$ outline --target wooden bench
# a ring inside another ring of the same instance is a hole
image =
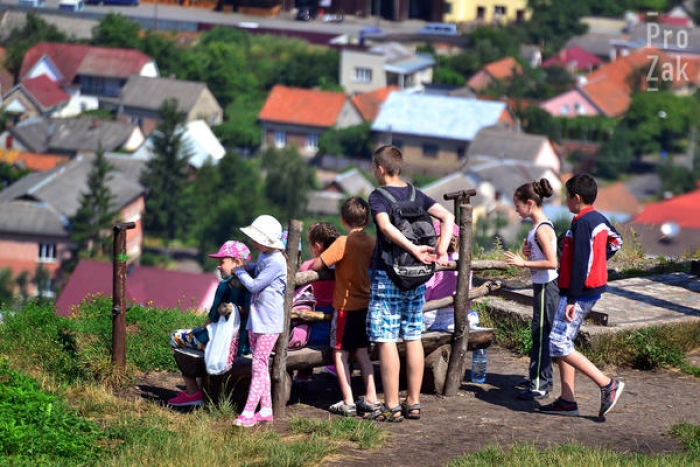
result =
[[[241,398],[246,396],[251,373],[252,361],[250,356],[238,357],[230,371],[224,375],[216,376],[208,375],[204,363],[203,352],[190,349],[174,349],[175,359],[184,376],[204,379],[203,387],[212,400],[219,400],[222,391],[226,391],[237,402],[241,402]],[[428,393],[433,392],[442,393],[444,386],[454,333],[434,331],[423,333],[421,341],[424,348],[426,366],[422,391]],[[287,352],[286,359],[285,403],[290,398],[293,372],[299,370],[308,370],[333,364],[332,349],[328,346],[315,345]],[[486,348],[492,344],[494,330],[490,328],[469,329],[468,340],[468,350]],[[481,297],[500,287],[500,283],[487,282],[479,287],[471,289],[469,295],[470,299]],[[303,319],[310,322],[328,320],[329,314],[308,312],[299,313],[291,312],[294,319]],[[451,296],[443,299],[427,302],[424,307],[424,312],[452,305],[453,300]],[[376,346],[370,345],[370,357],[374,362],[378,361]],[[399,341],[398,350],[401,357],[405,357],[405,346]],[[274,355],[269,358],[271,366]],[[304,275],[300,281],[304,283]],[[244,387],[243,391],[237,390]]]

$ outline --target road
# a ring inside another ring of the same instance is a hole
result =
[[[205,8],[187,7],[165,4],[143,2],[139,6],[87,5],[84,13],[58,12],[58,0],[46,0],[45,7],[36,10],[48,14],[61,14],[100,20],[98,19],[111,11],[139,20],[142,25],[149,24],[152,30],[155,23],[158,29],[169,30],[171,22],[194,22],[218,24],[231,26],[243,24],[254,25],[264,28],[313,31],[327,33],[347,34],[357,38],[361,29],[368,27],[378,27],[390,34],[407,34],[414,33],[423,26],[425,22],[412,20],[401,22],[393,22],[373,17],[363,18],[355,16],[345,16],[343,23],[325,23],[319,18],[310,22],[296,21],[293,12],[282,12],[278,17],[263,17],[213,11]],[[28,11],[28,9],[16,7],[18,0],[0,0],[0,7]]]

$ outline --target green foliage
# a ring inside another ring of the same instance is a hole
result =
[[[87,178],[87,191],[80,194],[80,205],[75,215],[70,219],[71,229],[71,238],[76,246],[76,250],[90,258],[100,255],[108,254],[111,250],[110,243],[112,236],[111,228],[119,214],[119,209],[115,205],[116,196],[110,189],[110,183],[113,178],[114,167],[106,159],[104,151],[100,145]]]
[[[687,193],[696,190],[696,178],[693,172],[689,171],[687,167],[682,167],[674,164],[673,158],[667,157],[662,164],[656,166],[656,170],[661,182],[663,191],[672,193],[676,195]]]
[[[120,13],[116,13],[109,11],[92,30],[92,45],[106,47],[116,47],[132,49],[138,49],[140,42],[139,34],[140,30],[140,25]]]
[[[515,112],[521,123],[523,131],[530,134],[536,134],[545,135],[553,141],[559,141],[560,137],[558,134],[558,127],[553,116],[545,110],[535,105],[530,105],[524,109],[516,108]]]
[[[320,139],[319,144],[319,153],[342,157],[359,158],[367,160],[371,159],[374,141],[372,136],[370,123],[362,123],[362,124],[340,129],[333,128],[323,134]]]
[[[5,63],[5,67],[18,79],[22,62],[27,51],[32,47],[42,41],[57,42],[67,42],[67,37],[54,25],[48,23],[36,14],[31,12],[26,15],[26,23],[22,29],[13,29],[7,42]]]
[[[600,147],[598,152],[597,161],[594,171],[594,175],[604,178],[614,180],[627,173],[634,159],[632,144],[632,132],[624,123],[620,123],[616,128],[611,138],[603,143]]]
[[[152,136],[153,148],[153,157],[147,161],[145,169],[141,176],[140,182],[150,190],[146,200],[144,223],[148,232],[165,239],[166,246],[182,232],[187,213],[183,208],[187,200],[180,195],[186,190],[190,153],[187,144],[183,139],[184,133],[183,128],[185,117],[177,110],[178,106],[177,100],[170,99],[165,101],[159,110],[159,115],[161,122]]]
[[[6,186],[11,184],[28,174],[30,171],[27,169],[21,168],[4,162],[0,162],[0,186]]]
[[[523,42],[531,44],[541,44],[543,48],[543,56],[549,56],[561,49],[571,37],[583,34],[587,31],[588,27],[580,22],[581,17],[591,13],[586,2],[553,2],[549,0],[528,0],[528,6],[533,11],[530,21],[522,25],[520,29],[526,38]]]
[[[694,98],[678,96],[669,91],[660,91],[658,92],[641,92],[634,95],[631,104],[622,121],[630,131],[630,143],[635,155],[640,155],[658,152],[663,149],[671,153],[684,150],[690,127],[698,124],[698,103]]]
[[[304,213],[306,206],[306,194],[314,184],[314,171],[301,156],[295,146],[291,146],[279,150],[275,148],[269,148],[262,153],[262,163],[267,172],[265,183],[265,193],[268,199],[281,209],[284,218],[294,218]]]
[[[14,284],[12,272],[11,268],[2,268],[0,271],[0,309],[3,307],[12,306],[14,303]]]
[[[0,360],[0,452],[2,456],[0,465],[46,465],[82,465],[87,461],[93,462],[104,454],[98,441],[106,437],[100,432],[96,424],[81,417],[56,396],[42,392],[36,382],[18,372],[10,370],[6,362]]]
[[[265,96],[257,96],[247,93],[236,97],[232,103],[227,106],[225,111],[226,121],[220,125],[213,127],[212,130],[224,147],[231,149],[236,148],[255,148],[259,146],[261,142],[261,132],[257,121],[258,115],[265,101]]]

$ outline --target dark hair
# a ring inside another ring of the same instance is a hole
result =
[[[592,205],[595,201],[597,196],[597,184],[594,178],[588,174],[576,174],[567,181],[565,186],[570,196],[579,195],[581,198],[582,202],[588,205]]]
[[[363,227],[367,225],[369,221],[369,205],[365,200],[358,196],[354,196],[347,199],[343,204],[341,208],[341,217],[346,222],[349,227],[354,228]]]
[[[332,224],[327,222],[318,222],[309,227],[307,234],[308,243],[313,244],[318,243],[322,246],[323,250],[327,249],[340,235],[340,233],[336,227]]]
[[[530,200],[534,201],[537,206],[541,207],[545,198],[551,197],[553,193],[553,189],[550,183],[546,178],[542,178],[539,182],[532,182],[524,184],[517,188],[514,194],[514,198],[519,201],[526,202]]]
[[[401,152],[397,147],[389,145],[382,145],[375,150],[372,157],[372,162],[375,167],[383,167],[388,175],[393,176],[400,175],[403,162],[403,157]]]

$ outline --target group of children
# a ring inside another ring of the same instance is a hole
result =
[[[319,307],[333,305],[329,340],[342,399],[329,407],[330,412],[346,416],[357,415],[378,421],[395,422],[421,418],[420,391],[423,377],[424,357],[421,334],[424,330],[423,304],[426,299],[426,284],[407,289],[398,287],[387,274],[384,258],[392,245],[398,245],[424,264],[446,265],[456,257],[454,215],[420,190],[415,189],[415,202],[435,219],[438,239],[435,247],[414,245],[390,221],[391,203],[377,191],[370,193],[368,202],[359,197],[350,197],[341,206],[341,221],[348,235],[342,235],[329,223],[316,223],[308,229],[307,238],[313,258],[302,264],[300,270],[335,268],[335,281],[316,282],[313,287]],[[574,387],[574,371],[579,370],[601,386],[601,418],[613,408],[625,384],[607,377],[572,346],[584,319],[604,290],[606,281],[606,260],[621,244],[620,236],[605,218],[591,207],[596,195],[595,181],[589,175],[577,175],[567,182],[567,205],[575,216],[563,242],[560,265],[557,256],[557,236],[542,210],[542,202],[554,193],[547,180],[524,185],[515,190],[514,201],[518,215],[533,220],[533,227],[524,243],[522,254],[506,252],[506,262],[531,269],[535,301],[532,330],[533,342],[528,384],[517,396],[523,400],[545,397],[553,387],[552,358],[559,359],[562,395],[551,404],[539,407],[540,412],[577,416]],[[206,324],[219,320],[218,304],[226,301],[249,307],[246,330],[253,359],[251,384],[246,405],[233,424],[248,427],[273,421],[268,360],[277,340],[284,328],[284,296],[287,285],[287,265],[280,223],[271,216],[260,216],[249,226],[241,229],[250,239],[259,256],[257,263],[250,263],[250,250],[240,242],[228,241],[211,257],[218,258],[222,279]],[[376,182],[400,201],[408,199],[414,188],[401,179],[403,157],[398,147],[381,146],[374,152],[372,162]],[[171,346],[203,349],[208,340],[206,327],[175,331],[171,337]],[[174,406],[202,404],[201,383],[192,378],[185,378],[185,390],[168,402]],[[378,400],[373,366],[368,351],[370,342],[377,346],[384,402]],[[400,362],[397,341],[404,340],[407,383],[406,399],[399,399]],[[356,400],[351,387],[350,355],[363,377],[365,394]],[[364,231],[371,217],[377,229],[375,237]],[[232,288],[229,283],[232,277],[236,277],[244,289]]]

